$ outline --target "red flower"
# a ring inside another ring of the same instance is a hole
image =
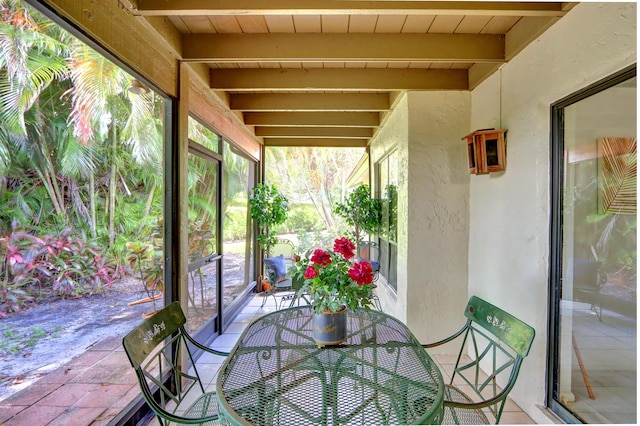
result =
[[[323,266],[325,266],[331,263],[331,258],[330,254],[321,249],[316,249],[313,254],[310,260],[314,263]]]
[[[373,276],[372,267],[371,263],[366,261],[356,263],[349,269],[348,274],[350,278],[357,282],[358,285],[369,284],[373,283]]]
[[[348,239],[344,237],[336,239],[334,243],[334,251],[343,255],[345,259],[349,259],[353,257],[355,248],[354,244]]]
[[[306,269],[304,274],[304,278],[307,279],[312,279],[316,277],[317,276],[317,272],[313,266],[312,265],[308,265]]]

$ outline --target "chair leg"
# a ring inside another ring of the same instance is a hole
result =
[[[597,307],[599,306],[595,303],[592,303],[590,308],[596,315],[599,322],[602,322],[602,306]]]
[[[572,334],[572,343],[578,362],[583,379],[588,392],[589,398],[595,401],[595,397],[590,383],[590,380],[588,376],[579,351],[576,339],[574,334]]]
[[[264,291],[263,292],[263,299],[262,303],[260,307],[262,308],[264,307],[269,296],[273,296],[275,302],[275,297],[271,291],[270,290],[266,290]],[[276,305],[277,307],[277,304]]]

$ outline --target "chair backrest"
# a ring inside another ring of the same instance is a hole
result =
[[[135,370],[141,390],[149,406],[158,416],[161,425],[163,419],[171,419],[173,413],[188,392],[197,384],[200,388],[200,392],[205,391],[197,371],[188,343],[194,343],[193,339],[188,335],[184,328],[186,319],[178,301],[174,302],[143,322],[123,338],[123,345],[131,364]],[[181,354],[186,354],[191,365],[181,366]],[[172,403],[176,405],[167,407]]]
[[[473,295],[467,304],[464,315],[467,319],[466,330],[451,382],[457,374],[472,388],[478,398],[483,401],[492,401],[491,410],[498,424],[508,394],[515,384],[523,360],[529,353],[535,334],[534,329],[514,316]]]
[[[287,262],[292,262],[294,253],[295,251],[295,247],[292,241],[284,239],[278,239],[277,242],[268,249],[268,257],[273,257],[278,256],[282,254]]]

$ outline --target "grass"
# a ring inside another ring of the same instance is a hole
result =
[[[29,348],[35,347],[39,341],[47,337],[56,338],[60,336],[61,327],[57,325],[48,329],[41,327],[34,326],[24,330],[18,330],[15,326],[7,325],[9,326],[0,327],[0,353],[11,355],[16,355]]]

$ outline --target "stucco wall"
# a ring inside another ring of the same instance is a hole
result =
[[[547,344],[550,168],[550,104],[635,62],[636,54],[636,3],[581,3],[494,75],[477,87],[472,93],[471,129],[494,127],[507,128],[507,170],[503,173],[471,177],[469,260],[469,293],[478,295],[511,312],[534,327],[537,334],[531,353],[525,362],[518,383],[510,395],[536,422],[545,423],[549,420],[535,407],[544,405]]]
[[[464,321],[462,315],[467,299],[469,216],[469,175],[467,170],[466,145],[460,138],[467,134],[470,122],[470,92],[412,92],[408,94],[409,112],[409,144],[408,155],[405,159],[408,173],[408,224],[406,252],[400,250],[398,258],[407,263],[408,298],[407,303],[407,323],[418,339],[423,342],[434,341],[447,336],[458,330]]]
[[[470,92],[411,92],[403,96],[371,145],[371,157],[374,164],[394,148],[398,150],[399,171],[398,192],[398,224],[397,293],[392,292],[381,279],[377,290],[385,311],[406,322],[418,339],[425,342],[444,337],[461,327],[463,310],[467,297],[467,265],[469,178],[466,168],[466,147],[460,139],[468,131],[470,119]],[[439,327],[428,327],[436,323]]]

